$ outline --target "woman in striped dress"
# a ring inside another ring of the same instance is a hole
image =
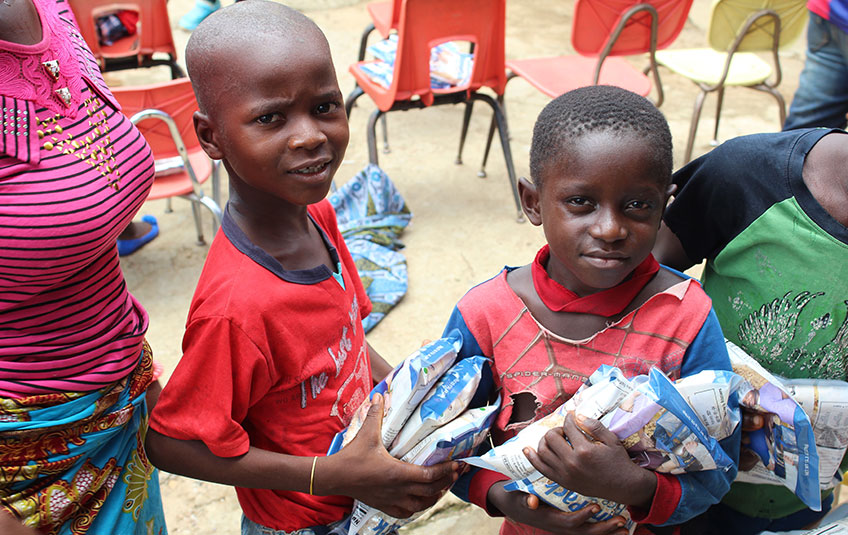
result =
[[[0,93],[3,127],[0,137],[0,518],[0,526],[11,519],[49,534],[90,533],[166,533],[156,473],[142,448],[148,419],[145,392],[153,380],[151,353],[144,340],[149,316],[127,290],[119,263],[116,239],[145,200],[153,180],[153,159],[146,142],[128,119],[121,114],[77,28],[68,4],[63,0],[0,0]]]

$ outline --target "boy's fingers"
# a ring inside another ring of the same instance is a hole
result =
[[[381,433],[383,410],[383,397],[379,394],[375,394],[371,400],[371,404],[366,415],[366,417],[362,424],[360,431],[365,433],[365,436],[372,436],[376,435],[378,438],[378,442],[382,443],[381,438],[380,440]],[[373,435],[369,435],[369,433],[373,433]]]
[[[573,413],[568,413],[573,419],[575,426],[588,440],[592,441],[601,442],[608,445],[614,445],[620,443],[617,437],[610,431],[599,421],[595,419],[586,417],[582,415],[577,415]]]
[[[430,466],[423,466],[407,465],[411,468],[420,472],[417,478],[421,483],[428,484],[451,484],[457,477],[460,464],[450,461],[445,462]]]
[[[755,430],[760,429],[765,425],[765,419],[763,415],[759,413],[746,411],[742,413],[742,431],[751,431]]]
[[[522,451],[525,456],[534,468],[535,468],[544,475],[551,473],[548,465],[539,455],[534,449],[529,447],[522,448]]]
[[[532,494],[528,494],[526,498],[525,504],[528,509],[533,510],[538,509],[540,502],[537,496]]]

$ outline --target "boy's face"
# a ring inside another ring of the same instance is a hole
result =
[[[540,187],[523,188],[525,211],[533,224],[541,224],[551,251],[548,272],[558,282],[579,295],[586,295],[618,285],[646,258],[653,248],[663,211],[671,189],[660,183],[651,151],[644,140],[634,135],[617,136],[602,132],[585,135],[559,153],[558,157],[543,167]]]
[[[305,205],[317,202],[326,196],[333,177],[343,159],[349,138],[348,122],[329,51],[325,43],[307,35],[302,42],[286,42],[276,46],[258,46],[253,49],[226,52],[221,59],[227,67],[226,86],[209,111],[213,128],[219,137],[219,149],[229,171],[253,189],[295,205]]]

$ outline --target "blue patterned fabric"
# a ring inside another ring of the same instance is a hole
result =
[[[404,247],[398,238],[413,217],[403,198],[385,172],[376,165],[370,164],[328,197],[336,212],[340,231],[355,262],[364,287],[372,303],[372,313],[362,322],[366,332],[372,329],[405,294],[408,288],[408,278],[406,257],[398,251]]]

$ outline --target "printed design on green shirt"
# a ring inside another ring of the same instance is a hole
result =
[[[845,380],[848,375],[846,368],[848,361],[848,313],[831,341],[812,351],[807,348],[807,344],[818,330],[829,327],[833,321],[831,313],[827,313],[812,320],[810,327],[799,328],[799,317],[807,305],[816,298],[825,295],[825,292],[802,291],[793,297],[791,291],[762,305],[754,312],[750,314],[739,324],[738,337],[742,346],[749,354],[756,355],[758,360],[768,369],[777,370],[783,369],[796,370],[803,375],[814,377]],[[807,341],[795,340],[796,335],[803,337],[807,332]],[[845,307],[848,312],[848,301],[844,301]],[[798,346],[788,351],[793,345]]]

